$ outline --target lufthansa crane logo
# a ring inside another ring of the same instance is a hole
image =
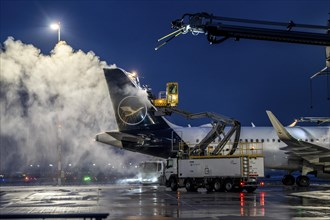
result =
[[[123,123],[130,125],[136,125],[140,123],[145,119],[147,112],[147,108],[146,103],[143,103],[139,97],[135,96],[127,96],[120,101],[117,112],[119,117]]]

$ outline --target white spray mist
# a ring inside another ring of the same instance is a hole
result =
[[[123,165],[136,160],[136,154],[128,152],[118,152],[114,148],[103,145],[94,141],[95,134],[103,131],[116,129],[116,125],[113,110],[103,72],[104,67],[110,67],[92,52],[85,53],[81,50],[75,51],[64,42],[58,43],[49,55],[44,55],[34,46],[25,44],[10,37],[3,43],[3,48],[0,52],[0,116],[1,160],[0,165],[1,170],[12,169],[21,169],[30,164],[43,163],[54,163],[57,159],[57,147],[60,143],[62,150],[62,164],[81,165],[95,164],[100,167],[112,164],[113,168],[122,173],[135,171]]]

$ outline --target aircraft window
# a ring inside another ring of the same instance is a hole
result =
[[[240,139],[239,142],[242,142],[242,139]]]
[[[312,140],[311,138],[310,142],[314,142],[313,138]]]
[[[253,142],[253,139],[250,139],[250,142]]]
[[[245,142],[248,142],[248,139],[245,139]]]
[[[199,141],[199,139],[196,139],[196,143],[200,142]]]
[[[308,142],[308,139],[305,139],[305,142]]]
[[[272,139],[273,142],[275,142],[275,139]]]
[[[262,144],[264,141],[264,139],[261,139]]]
[[[279,144],[280,143],[280,139],[278,139]]]
[[[259,141],[259,139],[256,139],[257,144]]]

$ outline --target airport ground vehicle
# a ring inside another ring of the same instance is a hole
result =
[[[154,161],[149,161],[141,162],[139,165],[139,178],[141,183],[144,184],[161,184],[164,182],[164,178],[165,162],[162,160],[158,160]]]
[[[216,156],[206,153],[206,155],[198,156],[179,155],[177,158],[168,158],[165,173],[166,181],[165,185],[175,191],[180,187],[185,187],[187,191],[197,191],[198,188],[205,188],[209,191],[240,191],[245,190],[248,192],[254,192],[258,186],[258,177],[264,177],[264,158],[262,152],[262,148],[256,148],[256,143],[246,143],[244,144],[240,144],[235,154],[229,155],[216,155]]]

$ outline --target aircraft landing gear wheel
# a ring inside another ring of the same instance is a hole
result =
[[[196,189],[194,185],[192,180],[191,179],[187,179],[185,182],[185,187],[187,191],[188,192],[192,192],[196,191]]]
[[[285,175],[282,180],[282,183],[287,186],[291,186],[294,185],[295,181],[295,178],[291,175]]]
[[[170,181],[170,187],[172,191],[177,191],[178,187],[178,186],[176,178],[171,178]]]
[[[221,181],[220,179],[216,179],[213,184],[213,187],[216,192],[220,192],[222,190],[222,186]]]
[[[224,185],[224,187],[226,192],[230,192],[233,191],[234,187],[233,181],[230,179],[226,179]]]
[[[296,180],[296,184],[300,187],[309,187],[310,184],[309,177],[305,176],[306,175],[301,175],[297,177]]]

